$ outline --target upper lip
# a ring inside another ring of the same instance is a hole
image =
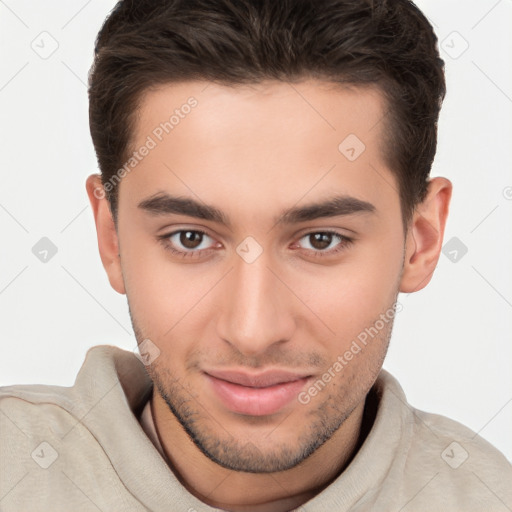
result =
[[[278,370],[272,370],[261,372],[257,374],[250,374],[246,372],[233,370],[209,370],[204,372],[215,378],[236,384],[248,387],[266,387],[295,381],[311,376],[308,374],[302,374],[294,372]]]

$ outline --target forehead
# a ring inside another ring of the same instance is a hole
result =
[[[141,199],[161,191],[207,199],[227,209],[231,207],[261,208],[262,201],[270,201],[276,206],[298,201],[307,196],[316,199],[328,196],[333,190],[375,203],[389,195],[389,200],[398,201],[397,185],[383,158],[382,136],[385,102],[379,90],[373,87],[350,87],[314,80],[306,80],[296,83],[270,81],[256,84],[230,86],[204,82],[186,82],[164,85],[146,92],[141,100],[131,149],[136,151],[149,143],[151,148],[121,183],[121,190],[129,186],[134,199]]]
[[[147,134],[155,131],[158,138],[161,125],[170,122],[173,138],[177,142],[193,131],[198,144],[217,147],[220,138],[230,142],[250,143],[249,147],[260,149],[259,144],[277,146],[289,141],[296,146],[305,139],[314,143],[317,139],[311,135],[313,130],[328,136],[328,142],[335,142],[348,132],[371,144],[380,132],[379,128],[385,109],[383,94],[376,86],[351,86],[310,79],[296,83],[272,81],[243,85],[222,85],[210,82],[182,82],[155,87],[145,92],[139,104],[139,114],[135,129],[135,139],[141,141]],[[284,128],[278,140],[267,138]],[[196,104],[193,108],[188,108],[190,103]]]

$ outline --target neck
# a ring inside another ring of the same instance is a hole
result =
[[[309,457],[291,469],[273,473],[253,473],[239,472],[224,468],[206,457],[190,438],[156,390],[154,388],[152,399],[153,418],[157,432],[169,465],[176,476],[188,491],[202,501],[210,506],[236,512],[284,512],[299,507],[316,495],[337,477],[351,461],[363,440],[367,429],[362,429],[364,406],[364,400],[357,406],[333,435]]]

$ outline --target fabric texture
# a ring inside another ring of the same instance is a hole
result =
[[[90,349],[72,387],[41,385],[14,385],[0,388],[0,512],[79,512],[83,511],[122,512],[197,512],[218,510],[204,504],[187,491],[168,466],[152,419],[150,401],[152,383],[141,361],[132,353],[111,345],[100,345]],[[512,466],[498,450],[463,425],[444,417],[419,411],[408,404],[403,391],[394,377],[383,369],[371,391],[378,398],[374,424],[363,444],[347,468],[323,491],[298,509],[302,512],[370,511],[431,512],[505,512],[512,509]]]

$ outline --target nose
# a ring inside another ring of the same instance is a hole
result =
[[[295,327],[295,323],[293,309],[295,304],[289,292],[276,277],[276,271],[269,268],[269,262],[265,252],[256,261],[249,263],[236,255],[234,257],[234,267],[227,277],[223,290],[220,307],[220,314],[217,327],[219,337],[230,344],[245,356],[256,356],[264,353],[274,345],[284,343],[292,337]]]

